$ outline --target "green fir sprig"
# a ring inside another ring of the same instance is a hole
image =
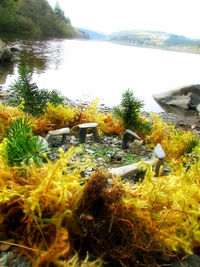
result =
[[[116,107],[114,107],[114,115],[122,120],[123,125],[125,129],[129,129],[134,131],[139,130],[145,134],[152,130],[152,125],[151,123],[146,121],[140,116],[141,114],[141,109],[144,105],[143,101],[136,98],[133,93],[130,89],[127,89],[122,95],[122,101],[120,105]]]
[[[30,163],[30,159],[33,159],[34,163],[38,165],[43,162],[42,161],[43,157],[44,158],[43,154],[44,154],[46,149],[42,141],[38,141],[38,137],[33,134],[30,121],[28,118],[18,118],[12,125],[12,126],[9,131],[7,138],[5,150],[6,150],[6,158],[9,165],[13,167],[15,165],[20,166],[22,161],[24,164],[29,165]]]

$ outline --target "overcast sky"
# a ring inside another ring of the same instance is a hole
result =
[[[200,0],[58,0],[60,7],[65,11],[65,16],[69,17],[73,26],[78,27],[86,28],[106,33],[109,33],[124,30],[136,29],[165,31],[169,33],[174,33],[187,36],[193,38],[200,38]],[[54,7],[57,0],[48,0],[50,4]]]

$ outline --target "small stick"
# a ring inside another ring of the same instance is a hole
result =
[[[112,228],[114,216],[114,214],[113,212],[111,219],[109,228],[108,233],[110,233]]]

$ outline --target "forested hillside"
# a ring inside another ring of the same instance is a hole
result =
[[[30,36],[54,36],[58,37],[60,36],[67,37],[71,38],[76,36],[75,30],[72,26],[69,19],[64,16],[64,12],[60,9],[58,4],[53,11],[47,0],[0,0],[0,33],[12,33],[27,34]]]
[[[187,38],[187,37],[174,34],[164,33],[166,32],[147,31],[134,30],[130,31],[124,31],[113,33],[107,36],[106,37],[105,39],[109,41],[114,41],[129,45],[146,47],[159,48],[171,50],[184,51],[191,52],[195,52],[199,53],[200,51],[200,40]]]

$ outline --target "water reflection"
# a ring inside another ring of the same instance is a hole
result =
[[[23,40],[25,41],[21,41],[15,42],[15,48],[16,46],[19,50],[15,59],[16,64],[22,64],[27,66],[33,70],[39,73],[43,72],[47,67],[48,55],[47,56],[48,47],[48,43],[41,41]]]
[[[22,40],[14,39],[6,42],[9,47],[13,47],[17,49],[15,53],[14,61],[14,65],[17,66],[18,64],[22,64],[27,66],[31,68],[35,73],[43,73],[47,68],[48,70],[48,66],[54,63],[56,67],[57,70],[62,61],[62,52],[63,52],[62,39],[40,40]],[[4,73],[3,67],[0,66],[1,69],[2,67],[2,72]],[[12,74],[14,73],[9,73]]]
[[[24,50],[19,54],[18,63],[21,64],[25,65],[32,69],[34,71],[38,71],[36,72],[40,73],[46,69],[46,59],[42,57],[37,55],[34,51],[28,51]]]
[[[14,73],[14,65],[11,61],[11,63],[1,63],[0,66],[0,84],[5,84],[7,79],[8,74],[9,75],[13,75]]]

